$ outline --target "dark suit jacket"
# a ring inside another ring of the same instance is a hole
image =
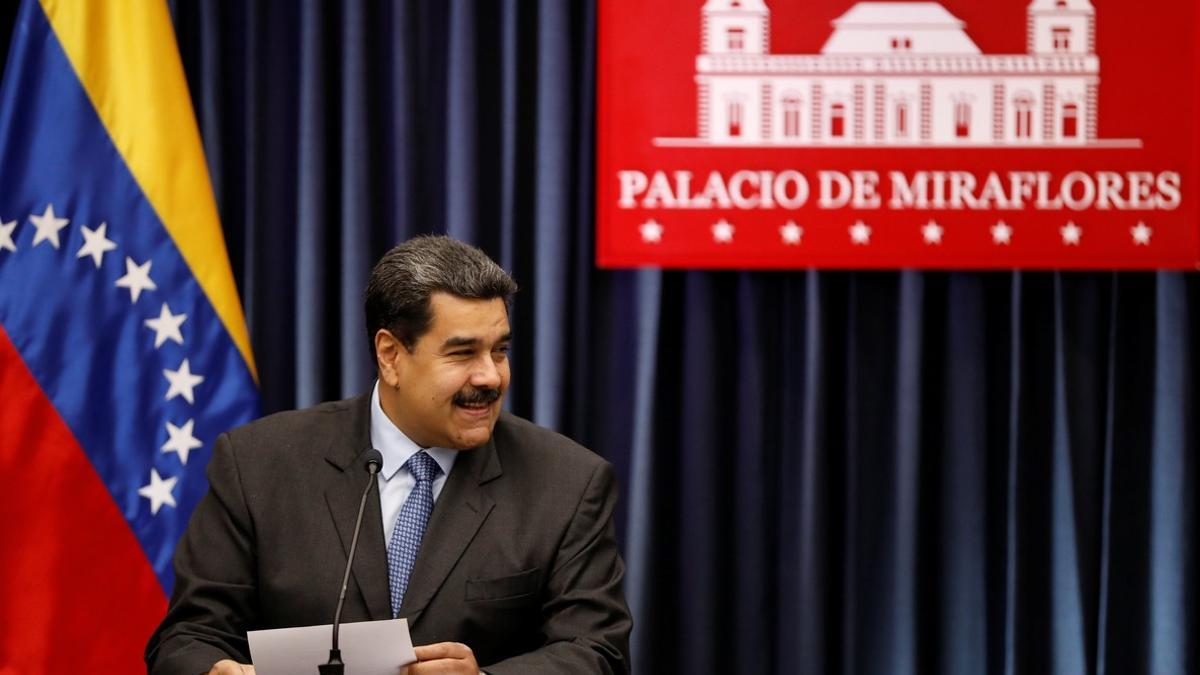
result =
[[[500,416],[490,443],[459,455],[433,510],[399,615],[408,619],[414,644],[455,641],[467,644],[488,673],[604,673],[629,671],[628,642],[632,623],[622,591],[623,569],[611,523],[616,491],[611,465],[565,437],[505,413]],[[271,416],[219,437],[207,472],[211,488],[196,509],[175,555],[176,582],[168,614],[149,642],[145,658],[152,674],[197,675],[225,657],[249,663],[247,630],[330,623],[333,617],[361,493],[369,480],[364,464],[369,442],[369,394],[353,399]],[[371,488],[343,614],[345,622],[391,618],[386,555],[377,487]]]

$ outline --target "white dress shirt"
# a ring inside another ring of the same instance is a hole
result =
[[[435,504],[457,457],[458,451],[442,448],[421,448],[392,423],[382,409],[379,394],[379,381],[373,389],[371,405],[370,434],[372,446],[380,452],[383,458],[383,466],[377,476],[381,506],[385,545],[389,545],[401,508],[415,486],[415,477],[406,469],[401,472],[401,468],[415,452],[424,449],[435,461],[443,472],[433,481],[432,494]]]

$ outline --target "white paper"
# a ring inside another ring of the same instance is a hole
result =
[[[398,675],[402,666],[416,661],[406,619],[394,619],[366,622],[342,623],[339,632],[339,646],[346,675]],[[248,631],[249,645],[256,675],[318,675],[318,666],[328,661],[332,632],[331,625]]]

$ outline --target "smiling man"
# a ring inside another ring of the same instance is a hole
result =
[[[151,674],[253,674],[246,637],[248,630],[329,623],[333,616],[371,448],[380,451],[384,462],[368,501],[343,615],[344,622],[406,617],[420,660],[407,673],[628,673],[629,611],[622,593],[623,567],[611,522],[617,492],[610,464],[566,438],[500,410],[510,379],[508,305],[517,287],[511,278],[480,250],[446,237],[417,237],[389,251],[374,268],[366,291],[366,324],[379,378],[371,391],[357,398],[268,417],[219,437],[208,470],[210,491],[201,501],[175,554],[176,583],[168,614],[146,648]]]

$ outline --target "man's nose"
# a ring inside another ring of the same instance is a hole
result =
[[[498,367],[490,353],[484,355],[476,361],[476,366],[473,371],[470,382],[472,386],[478,389],[495,389],[500,387],[502,378]]]

